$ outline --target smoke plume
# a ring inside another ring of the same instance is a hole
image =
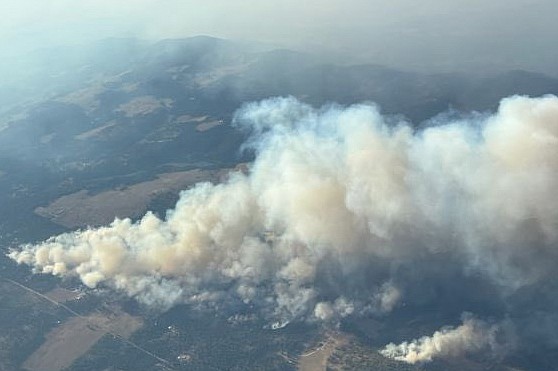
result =
[[[146,304],[166,309],[178,303],[209,305],[222,303],[259,308],[264,315],[286,323],[296,318],[329,320],[362,313],[385,314],[406,299],[408,283],[398,266],[429,267],[415,274],[422,276],[435,275],[437,265],[449,266],[451,262],[466,274],[476,274],[509,293],[556,276],[558,227],[558,97],[531,98],[517,96],[503,99],[497,112],[491,116],[457,119],[416,131],[403,120],[382,116],[374,105],[328,106],[317,109],[291,98],[276,98],[246,105],[237,112],[234,125],[253,134],[245,146],[257,155],[247,174],[235,173],[224,184],[203,183],[183,192],[175,208],[163,220],[148,212],[140,221],[116,220],[109,226],[63,234],[38,244],[21,246],[8,254],[14,261],[32,266],[35,272],[78,278],[91,289],[100,285],[117,290]],[[446,353],[453,353],[455,340],[465,350],[469,349],[461,333],[483,337],[485,327],[470,319],[453,331],[442,331],[431,340],[418,340],[415,358],[429,357],[426,347],[433,341],[442,341]]]
[[[440,330],[435,332],[432,336],[425,336],[419,339],[412,340],[411,342],[404,342],[398,345],[390,343],[379,352],[386,357],[412,364],[423,362],[429,362],[436,358],[458,357],[470,353],[478,353],[482,351],[486,351],[497,353],[505,347],[498,339],[498,333],[505,331],[498,325],[490,325],[485,322],[476,319],[467,314],[463,316],[463,324],[455,328],[449,327],[445,327]]]

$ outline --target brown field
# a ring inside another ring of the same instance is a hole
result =
[[[121,74],[105,78],[101,78],[93,83],[86,87],[72,92],[54,100],[61,102],[78,105],[88,112],[91,112],[99,108],[100,103],[99,96],[101,94],[107,90],[107,84],[116,83],[121,82],[121,77],[129,71],[126,71]],[[137,84],[129,83],[125,83],[121,85],[119,90],[130,93],[137,89]]]
[[[86,111],[90,112],[98,108],[100,104],[100,102],[97,97],[104,91],[104,87],[102,82],[100,82],[91,85],[91,86],[75,91],[62,97],[57,99],[58,101],[77,105],[81,107]]]
[[[142,320],[118,310],[106,311],[102,312],[97,312],[84,317],[73,317],[48,333],[45,342],[23,363],[23,368],[30,371],[58,371],[68,367],[77,359],[83,355],[105,335],[111,333],[126,338],[130,336],[142,326]]]
[[[180,116],[175,119],[175,123],[179,124],[200,123],[205,122],[208,118],[209,117],[205,115],[203,116],[199,116],[184,115]]]
[[[209,72],[205,73],[201,73],[196,76],[194,81],[195,81],[197,85],[203,88],[206,88],[217,82],[223,78],[240,73],[250,67],[250,63],[241,63],[236,65],[222,67],[213,69]]]
[[[83,294],[78,290],[69,290],[62,288],[59,287],[52,290],[45,294],[45,296],[57,302],[62,303],[78,299]]]
[[[123,218],[127,217],[136,218],[142,216],[146,211],[151,200],[160,195],[170,192],[177,192],[190,187],[199,182],[205,181],[220,182],[230,170],[196,170],[161,174],[156,179],[143,182],[119,189],[110,190],[96,194],[90,195],[86,189],[78,192],[60,197],[47,206],[35,208],[35,213],[50,220],[55,223],[70,228],[105,225],[113,221],[115,217]]]
[[[196,126],[196,130],[199,132],[204,132],[209,130],[217,126],[222,125],[223,125],[223,121],[221,120],[210,120],[199,124]]]
[[[328,333],[320,345],[308,351],[300,356],[298,362],[298,371],[326,371],[328,366],[328,361],[330,357],[336,349],[338,347],[346,343],[348,339],[342,335],[337,333]]]
[[[81,140],[85,140],[101,136],[106,130],[117,125],[117,121],[113,120],[110,121],[104,125],[100,126],[88,131],[82,133],[75,136],[75,139]]]
[[[204,132],[213,128],[220,125],[224,124],[223,120],[213,119],[206,115],[202,116],[197,116],[183,115],[175,118],[175,123],[182,124],[195,124],[197,132]]]
[[[136,97],[132,99],[128,102],[120,105],[116,110],[118,112],[122,112],[127,117],[131,117],[145,115],[149,114],[158,110],[158,109],[165,108],[172,106],[174,100],[168,98],[160,99],[149,95],[145,96]]]

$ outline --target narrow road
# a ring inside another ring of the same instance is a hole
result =
[[[4,277],[3,279],[8,282],[28,292],[49,302],[54,305],[62,308],[73,315],[80,318],[88,323],[90,322],[83,316],[64,304],[52,299],[41,293],[16,281]],[[174,370],[175,369],[169,361],[158,356],[135,343],[130,340],[125,338],[120,335],[113,332],[108,328],[104,328],[105,332],[110,335],[129,345],[138,350],[164,364],[169,368]]]

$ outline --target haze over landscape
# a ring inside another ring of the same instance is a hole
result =
[[[2,1],[3,20],[0,30],[0,39],[7,51],[68,44],[86,44],[102,38],[117,37],[130,37],[149,40],[156,40],[204,35],[266,44],[277,47],[319,51],[333,54],[344,63],[371,63],[432,72],[453,72],[457,70],[499,72],[511,69],[524,69],[556,75],[555,67],[558,61],[554,40],[558,30],[554,17],[558,10],[558,3],[547,0],[496,0],[488,2],[479,0],[459,0],[455,1],[427,0],[421,1],[419,7],[414,0],[394,0],[389,2],[377,0],[328,0],[326,4],[317,0],[300,2],[292,0],[278,1],[202,0],[125,0],[116,2],[105,0],[84,0],[77,3],[70,0],[41,1],[35,0],[23,0],[18,2]]]
[[[558,52],[555,47],[557,3],[539,0],[482,2],[340,1],[317,2],[175,1],[28,1],[1,3],[0,42],[6,55],[0,63],[0,245],[0,370],[253,370],[554,370],[558,361],[558,198]]]

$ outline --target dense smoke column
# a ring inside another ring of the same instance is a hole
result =
[[[493,356],[501,354],[512,345],[513,330],[508,323],[490,324],[475,318],[468,314],[464,314],[462,319],[463,323],[457,327],[445,327],[435,332],[430,336],[426,336],[408,342],[406,341],[398,345],[391,343],[379,351],[381,354],[389,358],[412,364],[429,362],[437,358],[460,357],[464,355],[490,351]]]
[[[178,303],[204,304],[231,303],[258,308],[264,316],[282,325],[296,319],[333,321],[349,315],[388,313],[405,301],[431,299],[414,283],[443,281],[461,288],[461,276],[474,275],[497,288],[501,297],[509,297],[523,288],[556,281],[558,217],[558,97],[527,98],[519,96],[504,99],[495,115],[443,122],[417,131],[404,121],[387,123],[374,105],[357,105],[348,107],[330,106],[315,109],[292,98],[276,98],[246,105],[236,113],[235,125],[252,133],[246,146],[257,154],[248,174],[234,173],[226,183],[215,185],[204,183],[182,193],[177,205],[163,220],[148,212],[140,221],[116,220],[109,226],[64,234],[35,245],[24,245],[9,252],[16,262],[31,265],[36,272],[78,277],[88,287],[102,285],[124,293],[148,305],[166,309]]]

